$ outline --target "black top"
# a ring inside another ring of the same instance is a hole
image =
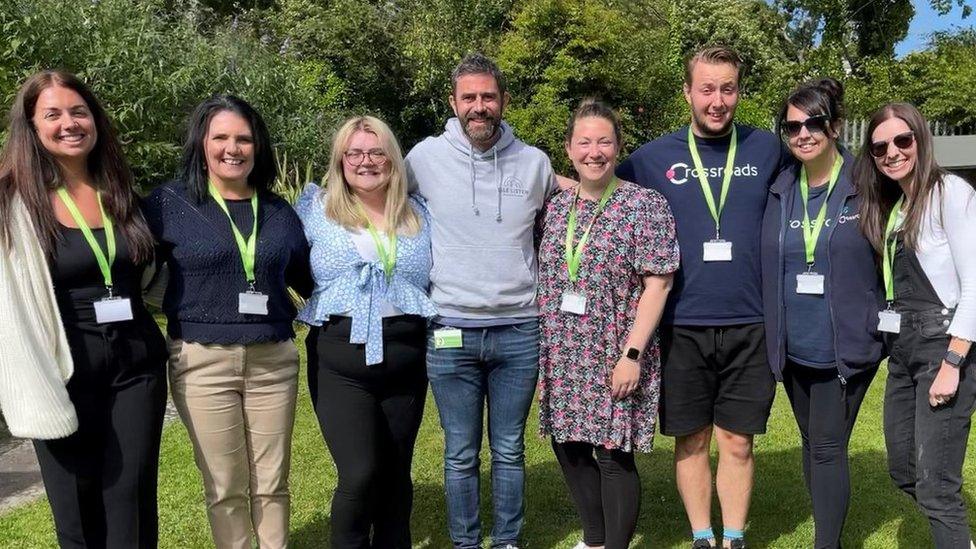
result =
[[[61,226],[61,236],[49,263],[55,294],[63,322],[67,325],[82,323],[95,322],[94,302],[108,296],[103,276],[93,252],[80,229]],[[132,299],[134,315],[148,315],[142,303],[141,290],[141,278],[146,265],[135,265],[130,256],[126,240],[116,228],[116,259],[112,266],[113,290],[114,295]],[[96,240],[107,257],[107,251],[104,228],[91,229]]]
[[[160,257],[169,264],[169,281],[163,305],[168,321],[168,334],[174,339],[210,344],[244,344],[285,340],[295,337],[292,324],[297,312],[288,292],[290,286],[303,295],[311,293],[312,281],[309,269],[309,248],[299,219],[290,205],[272,192],[259,195],[257,253],[255,262],[256,290],[268,296],[268,315],[239,314],[239,293],[249,290],[238,247],[226,214],[209,195],[202,203],[194,202],[181,182],[171,182],[157,188],[146,200],[145,211],[150,227],[160,246]],[[228,200],[227,207],[244,238],[249,237],[253,222],[250,200]]]

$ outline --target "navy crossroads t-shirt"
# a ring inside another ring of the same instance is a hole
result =
[[[793,361],[806,366],[836,369],[836,357],[829,309],[824,295],[799,294],[795,291],[797,284],[796,275],[807,271],[805,245],[802,232],[803,212],[802,196],[796,183],[784,198],[789,204],[783,244],[784,276],[783,290],[786,312],[785,316],[787,355]],[[815,262],[814,271],[829,278],[829,262],[825,260],[827,256],[827,243],[833,212],[828,212],[815,249],[815,258],[821,259]],[[810,220],[813,224],[827,196],[828,184],[810,189],[807,207]]]
[[[661,192],[668,201],[674,216],[681,257],[680,265],[662,320],[662,324],[701,326],[723,326],[762,322],[760,232],[768,191],[788,154],[779,139],[770,132],[736,124],[738,144],[730,188],[721,217],[721,239],[732,242],[732,262],[703,262],[703,243],[715,238],[715,224],[703,195],[688,146],[688,126],[643,145],[615,170],[618,177]],[[720,194],[731,134],[717,138],[696,138],[696,143],[717,207]]]

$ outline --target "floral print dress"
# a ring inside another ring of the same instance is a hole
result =
[[[539,393],[540,405],[540,433],[559,442],[576,441],[630,452],[651,450],[655,431],[660,382],[660,351],[656,333],[640,359],[640,381],[635,391],[625,399],[614,402],[611,397],[611,373],[621,356],[636,315],[645,276],[674,273],[680,263],[673,218],[666,200],[657,192],[622,180],[596,219],[584,250],[574,290],[586,295],[586,314],[578,315],[560,311],[562,294],[571,287],[564,258],[566,233],[569,211],[576,193],[569,191],[555,195],[548,204],[542,221],[539,254],[539,294],[541,341]],[[578,242],[596,211],[597,203],[580,197],[577,201],[577,226],[574,244]]]

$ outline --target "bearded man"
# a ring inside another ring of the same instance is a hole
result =
[[[501,72],[491,60],[477,53],[463,59],[452,73],[452,93],[448,100],[456,116],[448,120],[443,134],[427,138],[412,149],[405,159],[411,190],[423,196],[431,214],[433,261],[430,296],[440,311],[428,329],[427,370],[445,437],[444,468],[449,532],[455,549],[474,549],[483,546],[479,512],[480,451],[487,403],[494,519],[491,536],[492,548],[516,549],[524,517],[524,428],[538,377],[539,329],[536,295],[537,265],[533,228],[547,198],[558,189],[547,155],[517,139],[502,117],[509,98]]]

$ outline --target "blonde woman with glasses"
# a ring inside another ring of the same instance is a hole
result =
[[[346,549],[379,547],[392,549],[411,548],[409,525],[412,502],[411,464],[414,445],[423,414],[427,384],[425,365],[427,319],[437,312],[427,296],[431,259],[429,214],[420,199],[408,195],[401,150],[389,127],[381,120],[367,116],[348,119],[336,132],[324,188],[309,184],[297,206],[311,250],[311,264],[316,289],[298,319],[312,326],[307,336],[309,393],[324,437],[339,474],[331,511],[332,547]]]

